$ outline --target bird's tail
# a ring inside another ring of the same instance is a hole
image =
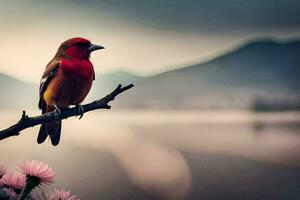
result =
[[[37,143],[39,144],[43,143],[46,139],[48,135],[47,133],[46,126],[48,125],[44,124],[41,124],[38,135],[37,139]]]
[[[57,121],[48,123],[46,129],[51,141],[52,145],[56,146],[57,145],[59,144],[61,132],[62,121],[60,120],[61,121]]]
[[[52,122],[46,123],[41,125],[40,128],[38,136],[37,141],[39,144],[43,143],[46,139],[48,135],[49,135],[52,145],[56,146],[57,145],[59,144],[61,132],[61,128],[62,124],[61,120],[59,121]],[[43,115],[45,112],[50,112],[54,110],[56,108],[47,106],[47,108],[42,111]]]

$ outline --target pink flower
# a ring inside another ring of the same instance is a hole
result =
[[[37,178],[38,182],[38,185],[43,184],[49,184],[53,183],[55,174],[53,170],[45,163],[40,161],[33,160],[31,161],[25,161],[19,165],[19,167],[22,173],[26,175],[28,177],[33,177]]]
[[[2,177],[6,172],[6,167],[4,165],[0,164],[0,180]]]
[[[11,188],[3,188],[2,190],[9,198],[9,200],[17,200],[18,198],[18,196],[15,191]]]
[[[3,180],[2,181],[3,185],[10,187],[15,190],[20,190],[24,187],[25,183],[25,179],[24,175],[20,174],[16,174],[12,172],[10,172],[6,173],[3,177]]]
[[[75,196],[70,194],[70,191],[66,191],[62,189],[59,190],[55,189],[55,190],[52,194],[48,195],[48,199],[46,200],[80,200],[79,198]]]

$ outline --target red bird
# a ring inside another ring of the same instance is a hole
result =
[[[72,105],[76,105],[83,114],[83,109],[80,104],[85,98],[91,89],[92,83],[95,78],[95,74],[93,66],[89,59],[91,51],[105,48],[101,46],[92,44],[89,40],[77,37],[78,38],[72,38],[62,43],[58,49],[54,57],[47,65],[41,80],[39,94],[40,92],[39,107],[43,113],[51,112],[55,110],[58,114],[62,108],[67,108]],[[49,134],[52,145],[59,145],[61,131],[62,121],[56,121],[41,125],[38,136],[37,141],[39,144],[44,142]]]

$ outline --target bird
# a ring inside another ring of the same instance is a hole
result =
[[[90,60],[90,53],[96,50],[104,49],[104,47],[100,45],[92,44],[90,40],[80,37],[76,37],[67,40],[62,43],[54,56],[46,66],[40,82],[38,107],[42,110],[42,114],[54,111],[56,119],[61,112],[61,109],[69,108],[71,106],[77,106],[82,117],[84,111],[81,104],[89,92],[95,79],[95,73],[93,65]],[[55,121],[42,124],[40,127],[37,139],[37,143],[41,144],[49,137],[53,146],[59,145],[60,140],[62,124],[61,120],[57,120]]]

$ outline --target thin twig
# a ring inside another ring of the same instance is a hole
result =
[[[82,114],[80,110],[76,107],[72,107],[72,108],[63,109],[58,115],[55,111],[47,113],[37,116],[33,117],[29,117],[26,113],[27,112],[23,111],[21,119],[15,124],[8,128],[1,131],[0,132],[0,140],[13,136],[15,136],[19,135],[21,131],[30,127],[33,127],[40,124],[47,123],[53,121],[65,119],[69,117],[81,115]],[[107,104],[111,101],[113,101],[116,96],[125,91],[133,87],[135,85],[131,84],[124,87],[123,88],[121,84],[119,84],[117,88],[112,92],[106,96],[98,100],[88,104],[82,105],[84,111],[83,113],[98,109],[109,109],[112,107],[111,106]]]

